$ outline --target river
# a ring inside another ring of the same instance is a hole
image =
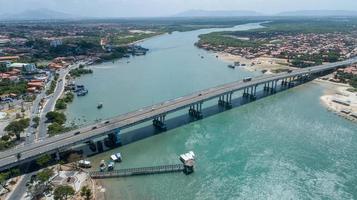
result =
[[[197,163],[194,174],[187,176],[180,173],[104,180],[103,184],[106,189],[105,195],[107,199],[262,199],[357,199],[357,125],[328,112],[321,104],[320,97],[325,89],[322,85],[312,82],[260,100],[177,128],[90,158],[96,165],[100,160],[105,159],[114,152],[121,151],[124,160],[117,168],[148,166],[179,163],[178,154],[193,150],[197,156]],[[259,27],[259,24],[247,24],[228,29],[207,29],[180,33],[176,32],[152,38],[139,44],[151,50],[146,55],[93,66],[94,74],[81,77],[78,82],[84,84],[89,90],[89,94],[85,97],[76,98],[69,106],[67,113],[69,121],[81,124],[122,114],[139,108],[170,99],[196,91],[258,74],[238,69],[234,70],[228,68],[227,64],[216,58],[214,54],[198,49],[193,45],[198,39],[199,34],[225,30],[245,30]],[[104,106],[100,111],[96,109],[97,102],[103,102]]]

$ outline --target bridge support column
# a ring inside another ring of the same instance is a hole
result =
[[[111,134],[110,132],[108,135],[109,146],[113,147],[117,146],[121,146],[121,140],[120,133],[120,129],[118,129],[114,130]]]
[[[219,100],[218,105],[219,105],[228,109],[232,108],[232,98],[233,92],[226,94],[220,97],[219,96]],[[246,94],[245,88],[244,91],[243,96],[246,96],[247,92]]]
[[[153,123],[154,127],[160,130],[166,130],[167,128],[165,122],[166,115],[161,115],[157,117],[153,120]]]
[[[203,118],[202,111],[202,106],[203,102],[201,102],[190,106],[189,113],[190,116],[196,119],[201,119]],[[220,101],[222,101],[222,99],[220,96]]]
[[[60,160],[60,151],[61,150],[57,149],[55,155],[55,160],[58,161]]]

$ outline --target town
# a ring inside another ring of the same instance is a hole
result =
[[[246,147],[280,140],[279,147],[288,142],[280,138],[287,138],[292,141],[300,135],[293,131],[294,122],[288,120],[300,120],[296,129],[300,134],[304,125],[310,136],[320,128],[338,121],[348,132],[357,120],[357,33],[354,20],[340,28],[339,21],[309,19],[308,24],[304,20],[268,18],[264,21],[260,17],[249,19],[222,18],[212,19],[103,19],[44,21],[0,21],[0,147],[3,169],[0,173],[0,199],[76,199],[80,200],[103,199],[114,190],[125,190],[136,185],[121,177],[179,172],[188,175],[196,171],[196,156],[192,149],[196,148],[200,152],[197,163],[200,173],[184,180],[193,185],[192,180],[212,168],[202,169],[203,163],[209,165],[212,160],[205,151],[213,146],[222,148],[223,156],[216,154],[214,160],[239,155],[233,159],[241,161],[231,169],[242,168],[269,157],[272,150],[267,147],[248,163],[242,161],[243,154],[256,154],[248,151]],[[87,113],[80,109],[76,110],[75,117],[92,116],[95,120],[77,124],[69,119],[71,107],[77,102],[81,103],[93,97],[88,105],[92,106]],[[305,119],[305,112],[295,115],[290,113],[305,111],[306,105],[313,105],[319,114],[324,113],[331,122],[319,125],[317,129],[311,128],[311,122],[320,121],[320,115]],[[279,134],[278,138],[264,138],[260,143],[254,142],[262,137],[250,138],[253,143],[244,144],[238,153],[232,147],[245,141],[241,134],[247,137],[255,134],[247,133],[245,128],[250,131],[258,129],[264,133],[264,137]],[[158,134],[166,132],[169,123],[176,130],[187,123],[175,137],[187,137],[182,140],[173,141],[169,134]],[[240,120],[233,123],[232,113],[240,105],[245,105],[238,114]],[[98,101],[92,96],[99,96],[106,100],[113,93],[114,104]],[[214,122],[214,130],[204,126],[206,116]],[[119,183],[94,180],[120,177]],[[206,108],[202,108],[202,104],[213,99],[218,101]],[[225,129],[224,137],[218,138],[212,133]],[[178,84],[182,87],[182,93],[170,93]],[[98,85],[105,86],[109,91],[91,95],[103,89],[97,89]],[[160,140],[142,140],[151,137],[166,136]],[[165,121],[166,116],[177,111],[176,116]],[[347,119],[334,118],[327,110]],[[175,157],[179,158],[171,164],[164,163]],[[228,162],[224,161],[216,166],[224,168]],[[164,84],[165,88],[157,89],[156,83]],[[311,97],[309,104],[298,104]],[[266,121],[270,123],[259,128],[255,127]],[[297,109],[289,112],[290,105],[295,105]],[[246,123],[246,115],[255,121]],[[225,61],[224,54],[234,58]],[[147,144],[143,151],[136,147]],[[280,93],[269,100],[263,98]],[[315,99],[321,99],[321,109]],[[217,76],[220,80],[204,78]],[[165,176],[156,184],[161,186]],[[317,89],[322,89],[321,94],[316,94]],[[220,142],[222,146],[214,141],[223,138]],[[213,32],[208,28],[214,28],[219,32]],[[217,151],[212,147],[210,154]],[[188,44],[181,41],[195,41]],[[212,116],[219,113],[218,119]],[[180,70],[188,70],[180,74]],[[216,169],[210,173],[218,173]],[[148,199],[156,199],[154,195]]]

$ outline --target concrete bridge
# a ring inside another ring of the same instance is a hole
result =
[[[74,145],[81,144],[92,140],[99,137],[107,135],[114,140],[119,131],[145,122],[152,121],[154,126],[158,129],[162,130],[166,130],[165,120],[167,115],[180,110],[187,109],[190,116],[195,119],[200,119],[204,117],[202,111],[202,106],[204,102],[214,99],[218,99],[218,105],[229,109],[232,105],[232,94],[238,92],[242,92],[245,99],[253,101],[256,99],[257,89],[261,89],[268,94],[274,94],[278,86],[288,88],[292,87],[296,84],[299,84],[331,72],[337,68],[357,63],[357,58],[339,62],[326,64],[318,66],[295,70],[288,72],[270,75],[264,75],[256,77],[249,81],[238,81],[218,86],[203,90],[181,97],[150,106],[97,123],[90,125],[62,134],[44,139],[38,142],[16,147],[0,153],[0,170],[10,168],[33,159],[45,153],[58,153],[65,150]]]

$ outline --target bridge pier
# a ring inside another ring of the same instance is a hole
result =
[[[219,105],[224,107],[228,109],[232,108],[232,98],[233,92],[229,93],[219,97],[218,104]]]
[[[61,150],[57,149],[55,155],[55,159],[56,161],[60,161],[60,151]]]
[[[245,98],[249,98],[251,100],[256,100],[256,90],[258,85],[254,85],[256,86],[252,86],[248,88],[245,88],[243,91],[243,97]]]
[[[167,128],[165,123],[165,119],[166,115],[161,115],[157,117],[153,120],[153,123],[154,127],[160,130],[166,130]]]
[[[203,118],[202,111],[202,105],[203,103],[201,102],[190,106],[189,111],[189,115],[194,118],[198,119],[202,119]]]
[[[264,87],[264,91],[271,94],[274,93],[276,93],[277,84],[277,80],[273,81],[270,82],[266,83],[265,83]]]
[[[110,143],[110,146],[114,147],[117,146],[121,146],[121,140],[120,133],[120,129],[118,129],[114,130],[111,134],[110,132],[107,136]]]

